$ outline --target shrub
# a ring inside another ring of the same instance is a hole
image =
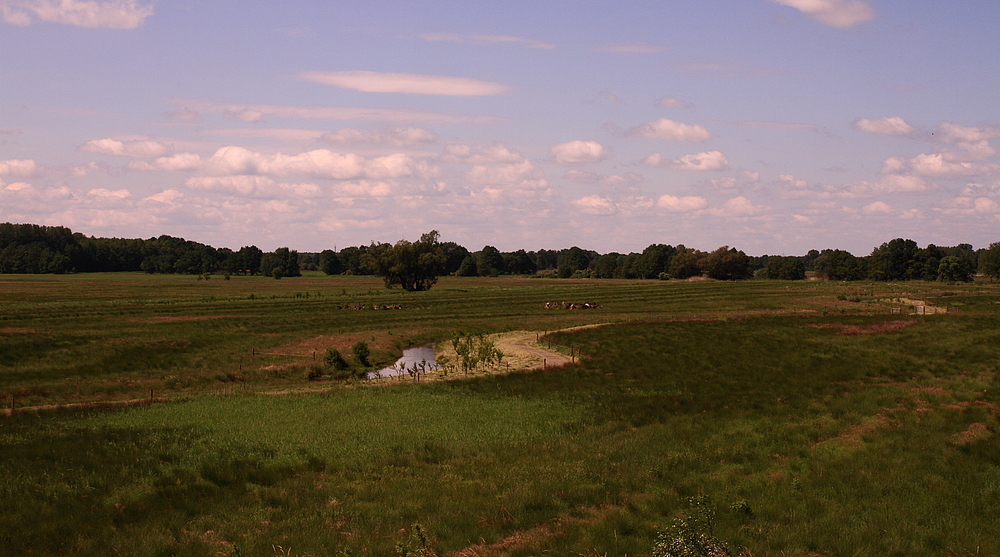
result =
[[[370,366],[369,360],[370,354],[370,350],[366,342],[362,341],[358,341],[352,348],[352,352],[361,364],[366,367]]]
[[[325,366],[338,370],[346,369],[348,365],[346,361],[338,350],[334,348],[327,349],[327,352],[323,359]]]

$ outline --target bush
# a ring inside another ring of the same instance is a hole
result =
[[[366,342],[362,341],[358,341],[352,348],[352,352],[361,364],[362,366],[367,367],[370,365],[369,360],[370,354],[370,350]]]
[[[327,349],[327,352],[323,359],[325,366],[338,370],[346,369],[348,365],[346,361],[338,350],[334,348]]]
[[[307,374],[307,379],[310,381],[316,381],[321,380],[324,374],[323,369],[319,366],[314,364],[310,368]]]

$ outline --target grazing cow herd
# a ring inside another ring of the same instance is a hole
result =
[[[368,309],[379,310],[400,310],[404,308],[398,304],[386,304],[382,305],[376,304],[369,305],[362,303],[362,304],[352,305],[338,305],[337,308],[339,309],[364,310]]]
[[[603,306],[595,303],[570,303],[564,302],[558,303],[550,302],[546,302],[544,306],[547,309],[565,309],[569,310],[584,309],[599,309]]]

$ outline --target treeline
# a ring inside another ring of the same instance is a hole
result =
[[[252,245],[235,251],[164,235],[149,240],[89,237],[66,228],[6,223],[0,225],[0,273],[56,273],[126,271],[190,274],[216,273],[275,276],[300,276],[300,270],[319,270],[329,275],[342,274],[390,276],[393,282],[419,289],[428,276],[446,275],[471,276],[532,275],[568,278],[679,279],[701,276],[722,280],[766,279],[803,280],[808,272],[833,280],[921,280],[968,281],[977,272],[995,279],[1000,278],[1000,242],[975,250],[970,244],[942,247],[931,244],[921,248],[912,240],[897,238],[874,249],[870,255],[857,256],[840,249],[812,250],[801,256],[750,256],[726,245],[708,253],[681,245],[652,244],[639,253],[600,253],[575,247],[569,249],[502,252],[490,245],[474,252],[454,242],[440,242],[436,231],[424,235],[416,242],[378,243],[305,254],[284,247],[267,253]]]
[[[267,253],[254,246],[244,247],[237,251],[226,248],[218,248],[199,243],[165,235],[148,239],[95,238],[72,232],[69,228],[21,224],[2,223],[0,227],[0,273],[19,274],[136,271],[155,273],[200,275],[214,273],[276,276],[300,276],[299,253],[284,247]]]
[[[813,250],[802,256],[750,256],[726,245],[708,253],[681,245],[652,244],[639,253],[600,253],[575,247],[561,250],[551,250],[502,252],[489,245],[474,253],[453,242],[435,243],[444,260],[440,274],[463,276],[488,276],[533,274],[563,278],[678,279],[702,276],[720,280],[743,280],[753,278],[784,280],[805,280],[808,271],[831,280],[918,280],[969,281],[978,272],[995,279],[1000,275],[1000,242],[976,251],[969,243],[946,248],[930,244],[922,249],[913,240],[895,239],[880,246],[867,256],[856,256],[846,251],[833,249]],[[347,247],[338,252],[329,249],[315,256],[316,268],[328,274],[384,274],[378,270],[399,261],[384,258],[392,244],[373,244],[369,246]],[[403,241],[396,246],[411,244]]]

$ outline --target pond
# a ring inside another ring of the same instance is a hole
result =
[[[411,370],[415,366],[422,371],[426,370],[435,369],[439,367],[435,360],[435,354],[433,346],[429,345],[407,349],[403,351],[403,356],[396,361],[392,366],[385,367],[375,372],[369,372],[365,374],[366,379],[373,379],[377,377],[393,377],[407,374],[407,370]]]

